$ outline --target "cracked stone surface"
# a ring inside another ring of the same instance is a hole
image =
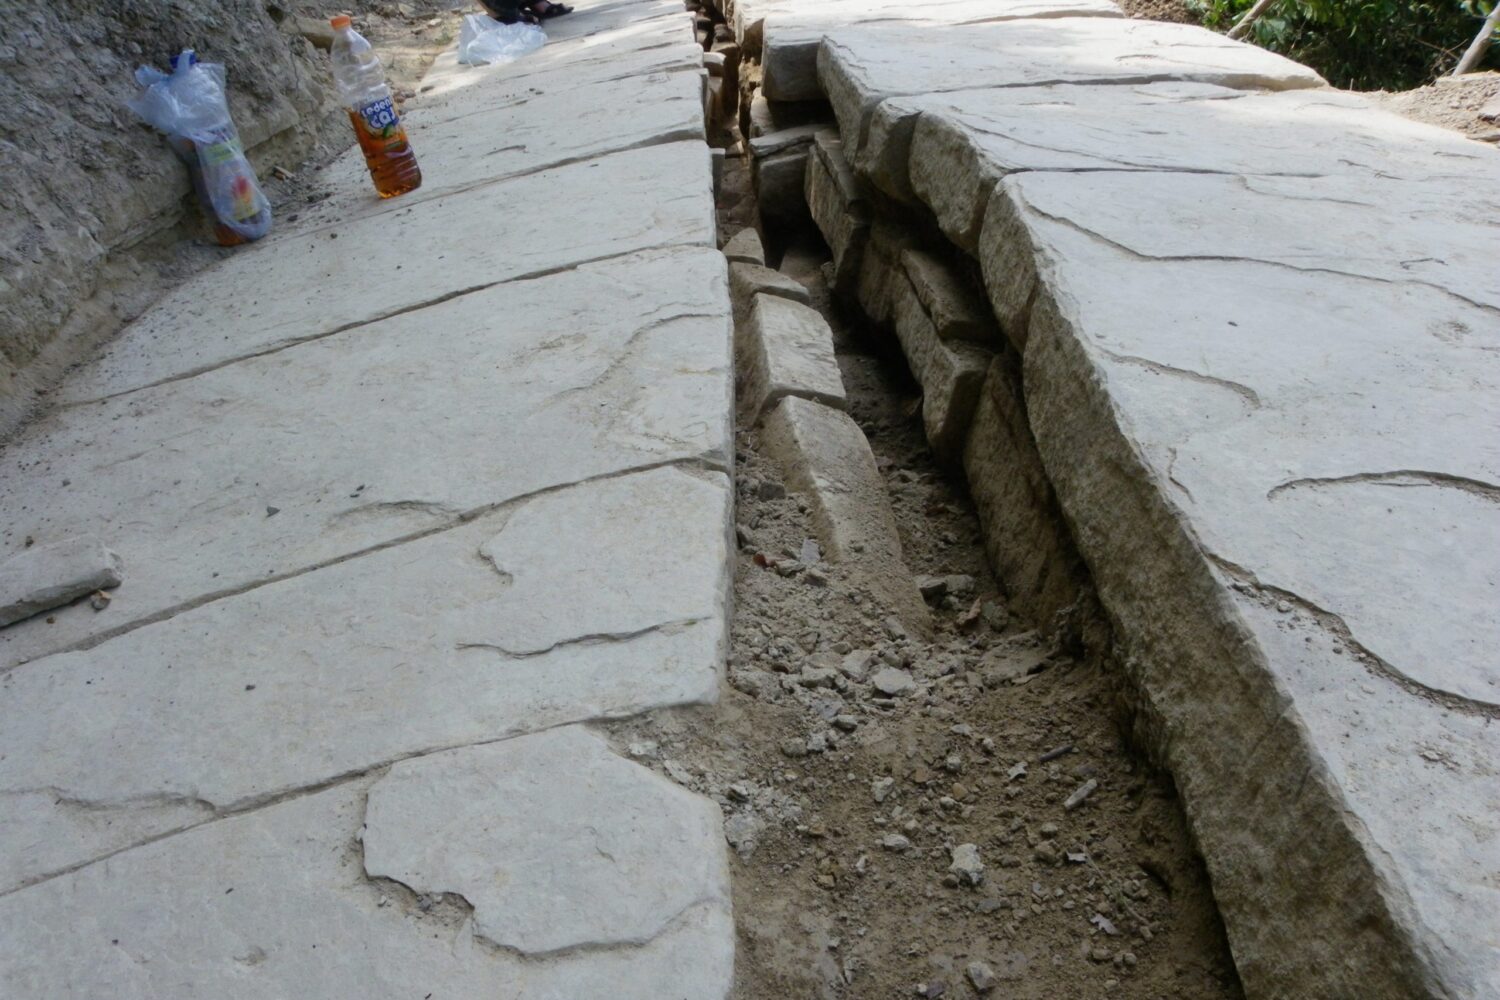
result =
[[[892,0],[829,0],[812,5],[794,0],[741,0],[733,7],[736,35],[751,51],[760,51],[765,97],[775,101],[821,100],[825,96],[817,74],[817,50],[822,39],[829,31],[851,25],[892,24],[914,33],[932,26],[968,25],[1026,19],[1123,16],[1113,0],[944,0],[915,4]]]
[[[83,651],[46,657],[14,669],[0,679],[7,750],[0,763],[0,891],[212,816],[418,753],[496,739],[575,720],[628,715],[664,705],[711,702],[717,694],[726,630],[729,493],[725,477],[661,469],[561,489],[446,531],[212,603]]]
[[[189,1000],[210,996],[279,1000],[289,997],[479,996],[537,1000],[658,1000],[670,996],[723,997],[732,978],[733,925],[726,905],[716,896],[689,910],[649,942],[533,959],[488,944],[465,907],[441,904],[424,911],[406,890],[367,879],[357,850],[368,782],[349,782],[159,841],[0,899],[0,988],[8,996]],[[497,816],[512,804],[497,786],[475,790],[486,797],[470,808]],[[558,795],[583,795],[564,768],[552,776]],[[506,861],[497,856],[488,870],[476,865],[473,877],[496,881]],[[595,898],[571,896],[572,906],[596,906]]]
[[[714,908],[728,915],[729,889],[720,812],[712,802],[612,753],[602,740],[574,726],[487,746],[457,750],[400,763],[370,789],[363,840],[365,869],[371,876],[389,878],[422,893],[455,893],[471,905],[474,934],[503,947],[534,957],[572,950],[647,945],[693,910]],[[675,983],[678,995],[699,995]]]
[[[991,199],[979,247],[991,293],[1003,310],[1033,284],[1037,302],[1008,318],[1025,322],[1025,396],[1038,447],[1103,599],[1118,620],[1149,713],[1166,721],[1154,740],[1172,769],[1205,854],[1242,976],[1252,991],[1358,992],[1361,996],[1486,995],[1500,988],[1500,957],[1490,933],[1500,894],[1489,875],[1500,867],[1495,720],[1500,717],[1496,545],[1500,540],[1500,449],[1491,430],[1500,420],[1499,287],[1491,261],[1492,227],[1470,219],[1473,178],[1500,177],[1500,156],[1471,143],[1468,176],[1407,180],[1339,171],[1306,178],[1166,172],[1025,172],[1004,178]],[[1338,131],[1325,131],[1322,148],[1333,159],[1343,151]],[[1256,141],[1271,151],[1289,142],[1260,131]],[[1381,940],[1353,958],[1357,941]]]
[[[1112,18],[1067,18],[925,29],[919,32],[880,26],[843,28],[829,33],[819,50],[819,78],[835,110],[850,163],[893,197],[912,200],[904,179],[915,115],[878,115],[883,100],[902,96],[1065,83],[1128,84],[1167,80],[1213,84],[1232,88],[1282,90],[1320,87],[1325,81],[1306,67],[1254,46],[1233,41],[1197,26]]]
[[[615,80],[582,85],[563,78],[532,81],[538,92],[525,101],[502,101],[470,110],[439,106],[429,110],[419,107],[402,119],[413,147],[419,152],[424,173],[434,178],[409,196],[380,202],[368,188],[366,166],[359,148],[351,149],[328,168],[325,181],[334,194],[299,214],[298,231],[338,224],[365,215],[394,213],[467,187],[644,145],[685,140],[705,141],[701,83],[696,71],[656,72],[633,79],[628,89]]]
[[[719,813],[714,804],[617,757],[577,724],[716,700],[726,651],[732,516],[729,478],[732,332],[726,261],[715,249],[710,157],[702,138],[702,53],[676,0],[605,0],[549,27],[549,44],[531,59],[476,71],[439,59],[409,115],[427,183],[419,195],[375,206],[362,173],[343,162],[321,178],[334,197],[168,295],[66,384],[60,404],[0,449],[0,557],[87,532],[122,558],[125,579],[104,611],[77,604],[0,630],[0,996],[58,998],[504,997],[508,1000],[723,1000],[731,985],[735,942]]]
[[[1335,175],[1422,181],[1439,177],[1460,178],[1482,168],[1489,152],[1455,133],[1375,110],[1365,97],[1331,90],[1301,90],[1272,93],[1239,91],[1206,84],[1172,82],[1108,87],[1069,85],[992,89],[896,98],[879,105],[871,131],[885,137],[901,132],[885,122],[916,118],[907,155],[912,189],[954,241],[973,253],[989,192],[1002,176],[1020,171],[1163,170],[1314,178]],[[872,163],[898,163],[900,153],[871,152]],[[1327,142],[1337,134],[1338,150],[1331,156]],[[1242,141],[1253,130],[1258,142]]]
[[[210,595],[228,593],[441,526],[531,491],[680,458],[728,467],[731,343],[724,259],[713,250],[684,248],[633,255],[536,279],[506,284],[384,321],[95,404],[58,409],[0,452],[5,468],[23,470],[0,485],[0,537],[16,549],[28,534],[42,543],[89,530],[120,554],[131,571],[107,611],[76,607],[57,613],[55,624],[32,620],[0,632],[1,663],[10,664],[125,628]]]
[[[649,248],[674,245],[715,247],[708,152],[702,142],[674,142],[620,153],[499,182],[302,235],[256,244],[181,285],[124,331],[101,354],[64,385],[59,396],[69,402],[96,400],[429,305],[455,294]],[[494,204],[497,213],[475,210],[476,204]],[[667,186],[662,178],[682,178]]]

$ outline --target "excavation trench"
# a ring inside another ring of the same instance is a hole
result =
[[[825,280],[829,252],[813,234],[775,253],[780,272],[801,283],[832,328],[849,411],[874,453],[909,572],[922,583],[931,613],[930,634],[904,626],[856,558],[832,562],[811,550],[818,538],[810,497],[787,487],[782,466],[763,448],[760,427],[737,426],[735,607],[725,689],[714,710],[659,713],[615,727],[619,747],[720,803],[731,850],[737,942],[736,1000],[938,996],[1232,998],[1242,995],[1201,861],[1192,847],[1171,782],[1128,745],[1129,711],[1121,677],[1097,642],[1082,641],[1096,627],[1085,599],[1037,621],[1034,600],[1008,600],[991,571],[992,558],[1026,563],[1028,552],[989,550],[961,472],[936,458],[924,432],[921,393],[892,337],[853,309],[832,303]],[[752,222],[757,212],[743,160],[729,156],[720,183],[720,220],[725,236]],[[888,695],[873,680],[886,667],[911,675],[911,690]]]

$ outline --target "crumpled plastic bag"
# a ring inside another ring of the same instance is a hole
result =
[[[143,89],[126,103],[139,117],[168,136],[171,147],[188,165],[199,196],[221,225],[237,237],[232,242],[260,239],[271,230],[271,207],[245,154],[228,108],[225,87],[226,76],[222,65],[198,62],[193,50],[183,50],[173,61],[171,75],[150,66],[140,66],[134,77]],[[230,242],[222,233],[220,242]]]
[[[546,41],[546,34],[539,26],[521,23],[506,25],[486,15],[468,14],[463,18],[458,49],[458,63],[467,65],[503,64],[514,60],[539,49]]]

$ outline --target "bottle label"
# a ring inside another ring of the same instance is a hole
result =
[[[398,123],[399,119],[390,97],[386,97],[365,105],[359,109],[359,114],[369,131],[384,137],[387,131],[395,127]]]

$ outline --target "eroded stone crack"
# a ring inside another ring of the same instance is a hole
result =
[[[158,623],[203,606],[419,540],[462,526],[478,518],[523,505],[546,495],[575,487],[670,467],[724,474],[728,473],[722,456],[710,448],[695,456],[659,460],[552,485],[461,511],[445,522],[402,534],[364,548],[281,573],[251,580],[239,585],[209,592],[76,641],[41,653],[0,670],[0,676],[52,656],[92,649],[108,641],[146,626]]]
[[[1500,503],[1500,485],[1458,475],[1424,470],[1391,470],[1393,471],[1361,473],[1332,477],[1302,477],[1282,482],[1266,492],[1267,499],[1273,499],[1286,492],[1299,489],[1352,484],[1367,484],[1403,488],[1436,488],[1453,489],[1492,503]]]
[[[1324,631],[1346,647],[1356,661],[1362,663],[1375,675],[1398,686],[1404,691],[1448,709],[1471,716],[1488,719],[1500,719],[1500,706],[1425,685],[1411,678],[1356,639],[1352,631],[1341,616],[1288,589],[1262,582],[1253,571],[1213,553],[1205,553],[1216,568],[1231,579],[1236,589],[1243,593],[1264,598],[1272,602],[1286,602],[1314,621]]]
[[[503,285],[536,280],[598,264],[656,251],[697,246],[697,244],[673,242],[635,248],[539,269],[485,283],[473,285],[391,310],[369,318],[353,321],[323,332],[283,340],[262,349],[193,368],[149,382],[96,397],[59,403],[55,409],[61,410],[97,404],[172,383],[186,380],[217,370],[278,353],[407,314],[423,310],[459,298]]]
[[[459,650],[481,650],[494,652],[508,659],[526,659],[548,654],[556,650],[566,648],[608,645],[628,641],[653,633],[672,635],[705,620],[701,616],[674,619],[649,625],[638,629],[615,632],[591,633],[559,640],[546,646],[533,649],[513,649],[498,643],[480,642],[460,642],[454,647]]]
[[[1153,255],[1135,249],[1071,219],[1045,211],[1028,202],[1023,206],[1027,211],[1094,240],[1136,260],[1152,262],[1169,262],[1248,263],[1283,269],[1305,274],[1329,274],[1349,279],[1388,285],[1415,285],[1429,288],[1472,307],[1489,313],[1500,314],[1500,307],[1470,298],[1440,284],[1415,278],[1396,279],[1358,273],[1325,266],[1307,266],[1263,258],[1228,255],[1194,254],[1177,254]]]
[[[1117,353],[1100,347],[1099,351],[1115,362],[1135,366],[1156,374],[1177,377],[1226,389],[1238,395],[1250,410],[1261,409],[1262,403],[1257,393],[1251,388],[1241,383],[1215,376],[1166,364],[1142,357]]]

